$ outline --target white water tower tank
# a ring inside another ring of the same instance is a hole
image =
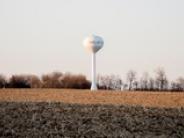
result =
[[[92,81],[91,90],[97,90],[96,79],[96,52],[97,52],[103,47],[104,43],[103,39],[102,38],[102,37],[95,35],[91,35],[84,39],[83,44],[84,46],[87,50],[88,51],[92,54],[92,72],[91,79],[92,77],[91,83]]]

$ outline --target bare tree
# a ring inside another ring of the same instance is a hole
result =
[[[168,88],[168,82],[166,74],[163,68],[158,68],[156,71],[156,80],[155,78],[156,83],[155,81],[158,90],[162,90],[161,91],[169,89]]]
[[[155,90],[155,81],[151,76],[148,81],[148,89],[151,91]]]
[[[106,80],[104,76],[98,74],[97,79],[97,83],[99,88],[102,89],[106,89]]]
[[[183,77],[179,77],[177,80],[178,83],[182,91],[184,91],[184,78]]]
[[[144,72],[140,80],[140,89],[143,90],[148,90],[149,82],[149,76],[148,72]]]
[[[31,88],[41,88],[42,83],[41,82],[40,78],[35,75],[28,75],[26,76],[25,76],[27,80],[29,85],[30,85]]]
[[[5,88],[6,83],[6,79],[5,76],[1,75],[0,76],[0,88]]]
[[[128,84],[124,83],[122,83],[121,91],[122,90],[127,90],[128,88]]]
[[[127,79],[129,87],[129,88],[127,89],[132,90],[133,86],[133,84],[136,80],[136,72],[132,70],[130,70],[127,74]]]
[[[98,85],[100,89],[106,89],[111,90],[109,89],[116,90],[121,90],[122,85],[122,81],[120,77],[117,75],[107,75],[101,76],[103,75],[98,75],[97,82],[98,80]]]
[[[111,89],[116,90],[121,90],[122,82],[121,78],[117,75],[112,75],[110,76],[111,82],[111,87],[110,85]]]
[[[176,92],[181,91],[181,89],[177,82],[173,81],[171,83],[171,89],[170,87],[171,91],[178,91]]]
[[[171,83],[171,91],[184,91],[184,78],[183,77],[179,77],[176,81]]]
[[[139,87],[139,82],[135,80],[133,83],[133,86],[134,90],[139,90],[138,85]]]

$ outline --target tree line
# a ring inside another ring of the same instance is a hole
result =
[[[137,78],[137,74],[136,71],[132,70],[129,70],[126,75],[126,80],[127,81],[123,82],[120,76],[116,75],[99,75],[98,78],[98,83],[99,87],[103,89],[120,90],[139,91],[177,91],[179,92],[184,91],[184,77],[177,77],[179,78],[173,81],[169,81],[165,72],[163,68],[159,68],[155,70],[155,75],[154,77],[150,76],[148,72],[144,72],[141,77],[142,78]]]
[[[54,72],[52,73],[46,74],[41,76],[41,78],[35,75],[12,75],[8,80],[5,76],[1,75],[0,76],[0,88],[65,88],[82,89],[86,89],[90,88],[90,81],[88,81],[84,75],[75,75],[70,73],[66,73],[64,74],[60,72]]]
[[[177,91],[179,92],[184,91],[184,78],[182,77],[177,77],[179,78],[173,81],[169,81],[165,72],[163,68],[158,68],[155,72],[155,73],[154,77],[150,76],[148,72],[144,72],[140,78],[137,77],[137,73],[133,70],[129,70],[126,75],[126,79],[124,82],[121,77],[117,75],[98,75],[97,80],[98,84],[97,84],[99,89],[110,90],[119,90],[140,91]],[[0,88],[62,88],[83,89],[89,89],[91,85],[91,82],[83,75],[77,74],[79,75],[69,73],[53,72],[52,73],[41,75],[43,76],[39,77],[35,75],[13,75],[9,78],[4,77],[6,76],[0,75]]]

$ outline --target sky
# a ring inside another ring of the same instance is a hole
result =
[[[90,79],[91,67],[91,55],[87,53],[82,44],[83,39],[88,35],[95,34],[103,37],[104,41],[104,47],[97,54],[97,73],[102,75],[107,74],[114,74],[119,75],[123,78],[130,69],[134,70],[140,75],[146,71],[152,75],[158,67],[164,68],[169,79],[175,79],[179,76],[184,76],[184,0],[15,0],[0,0],[0,73],[5,75],[20,74],[35,74],[39,75],[55,71],[78,73],[84,74]]]

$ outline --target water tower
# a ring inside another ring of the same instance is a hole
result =
[[[91,72],[92,70],[91,79],[92,79],[91,82],[92,82],[91,87],[92,92],[93,90],[97,90],[96,79],[96,54],[103,46],[104,42],[102,38],[102,37],[94,35],[90,35],[92,36],[88,36],[86,39],[85,38],[83,43],[84,47],[88,50],[87,51],[91,53],[92,57],[92,67]]]

